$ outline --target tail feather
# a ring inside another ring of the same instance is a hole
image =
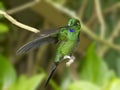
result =
[[[58,65],[58,63],[54,62],[52,65],[48,78],[45,84],[45,86],[46,88],[48,84],[55,71]]]

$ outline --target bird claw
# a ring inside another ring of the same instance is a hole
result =
[[[65,55],[63,59],[68,59],[68,62],[66,62],[66,65],[69,66],[74,62],[75,58],[74,56],[70,56],[66,55],[66,57]]]

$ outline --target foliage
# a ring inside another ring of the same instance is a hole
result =
[[[41,74],[33,76],[30,78],[28,78],[24,75],[20,76],[18,79],[8,90],[36,90],[36,89],[38,86],[42,81],[45,75],[44,74]],[[22,87],[21,88],[21,86],[22,86]]]
[[[68,87],[68,90],[120,90],[120,79],[118,79],[115,75],[115,73],[110,71],[107,66],[104,60],[103,60],[96,54],[95,49],[95,44],[93,44],[88,48],[87,53],[83,61],[81,70],[80,71],[80,79],[79,81],[75,81],[71,83]]]
[[[90,82],[84,81],[79,81],[73,82],[73,83],[69,85],[68,90],[120,90],[120,79],[114,79],[113,81],[109,82],[106,86],[100,87]]]
[[[69,74],[65,79],[62,83],[63,83],[61,87],[57,86],[55,86],[57,88],[54,90],[120,90],[120,78],[116,77],[116,76],[113,70],[110,70],[107,65],[105,61],[97,55],[95,47],[97,45],[94,43],[92,44],[91,44],[87,50],[86,54],[82,60],[81,64],[82,66],[78,69],[80,70],[79,73],[79,78],[81,79],[77,80],[71,80],[71,77],[70,79]],[[53,86],[54,88],[54,85],[52,85]],[[66,84],[67,82],[67,86]]]
[[[5,90],[3,89],[7,90],[5,89],[10,90],[35,90],[42,81],[45,76],[45,74],[43,73],[33,76],[29,78],[28,78],[24,75],[22,75],[16,79],[16,73],[13,67],[9,61],[8,59],[1,55],[0,56],[0,90]]]
[[[9,29],[7,25],[3,23],[0,23],[0,33],[5,33],[9,31]]]
[[[16,78],[16,74],[14,69],[12,65],[10,64],[9,59],[1,55],[0,56],[0,90],[2,90],[2,88],[4,88],[8,87],[14,82]]]
[[[70,84],[68,88],[68,90],[100,90],[100,88],[98,86],[86,81],[77,81],[75,82]]]
[[[86,53],[86,55],[83,61],[82,66],[80,72],[80,78],[83,80],[87,80],[96,84],[100,85],[104,84],[104,82],[108,81],[113,77],[115,76],[112,76],[114,73],[108,69],[108,68],[104,60],[98,56],[96,52],[95,51],[95,44],[92,44],[88,49]]]
[[[83,32],[81,32],[80,46],[75,54],[76,58],[75,64],[76,68],[71,65],[70,69],[63,67],[59,67],[56,71],[54,76],[46,90],[120,90],[120,53],[118,50],[114,50],[110,48],[106,45],[102,44],[97,40],[95,44],[91,39],[90,36]],[[49,45],[43,46],[39,49],[24,55],[18,56],[17,57],[15,53],[18,48],[29,40],[30,40],[32,35],[27,31],[21,29],[5,21],[6,19],[0,15],[0,90],[37,90],[41,90],[37,87],[43,87],[42,82],[45,76],[44,72],[38,73],[41,68],[47,72],[50,66],[50,62],[54,61],[50,58],[53,56],[55,49],[53,45]],[[50,7],[52,4],[49,5],[49,3],[45,4],[44,0],[39,6],[35,5],[35,10],[33,5],[31,8],[22,11],[9,14],[17,20],[28,25],[38,28],[42,31],[41,27],[42,28],[46,28],[60,27],[57,25],[61,25],[61,24],[65,25],[70,15],[65,15],[62,11],[58,11],[54,6]],[[47,0],[50,1],[55,2],[73,11],[73,15],[77,13],[78,17],[82,20],[83,24],[93,31],[94,35],[95,34],[100,36],[101,24],[98,18],[99,18],[96,12],[95,0]],[[119,0],[99,0],[104,22],[106,27],[104,39],[109,41],[109,37],[113,39],[112,43],[120,44],[120,36],[118,31],[115,36],[111,35],[116,31],[116,26],[120,19]],[[18,2],[15,0],[0,0],[0,10],[8,10],[14,7],[21,5],[22,1],[29,2],[26,0],[18,0]],[[31,73],[30,77],[22,74],[24,73],[28,74],[29,71]],[[106,48],[106,52],[101,55],[100,51],[103,52]],[[77,80],[73,79],[78,75]],[[71,71],[75,71],[77,73],[71,73]],[[47,7],[41,9],[42,6]],[[113,5],[118,5],[117,8]]]

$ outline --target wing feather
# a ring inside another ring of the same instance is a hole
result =
[[[40,36],[35,39],[22,46],[21,48],[17,50],[16,54],[21,54],[27,52],[40,46],[47,43],[53,43],[57,41],[57,35],[55,34],[58,34],[60,32],[61,28],[57,28],[59,29],[51,30],[46,31],[48,30],[46,30],[43,32],[35,34],[35,36],[39,36],[38,35]],[[66,25],[65,27],[67,27]],[[55,35],[55,36],[54,37],[54,35]]]
[[[35,39],[32,41],[24,45],[19,49],[17,50],[16,54],[21,54],[29,51],[35,49],[41,45],[48,43],[54,43],[55,41],[55,39],[53,38],[48,37],[46,38],[39,38]]]

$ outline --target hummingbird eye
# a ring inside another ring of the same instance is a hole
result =
[[[74,26],[80,25],[79,24],[79,22],[77,20],[74,24]]]
[[[77,26],[77,23],[75,23],[74,26]]]
[[[68,31],[73,32],[74,32],[74,29],[71,29]]]

